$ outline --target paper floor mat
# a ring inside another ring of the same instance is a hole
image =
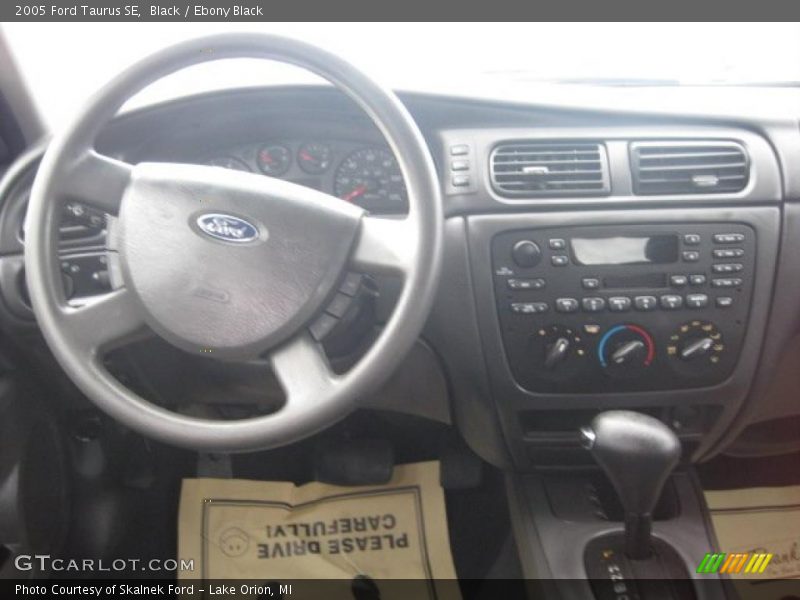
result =
[[[383,486],[343,487],[317,483],[296,486],[292,483],[221,479],[187,479],[183,481],[179,522],[179,559],[194,559],[194,571],[181,573],[181,579],[231,579],[269,581],[284,581],[313,579],[343,580],[342,596],[332,595],[327,585],[325,598],[353,598],[350,584],[354,578],[366,576],[374,580],[403,579],[402,597],[450,599],[459,597],[449,541],[443,491],[440,486],[438,461],[398,466],[391,481]],[[299,586],[294,586],[292,598],[304,597]],[[381,590],[380,598],[392,598],[392,590]]]
[[[800,547],[800,486],[767,487],[705,492],[719,544],[719,550],[728,553],[770,553],[774,554],[763,573],[731,575],[736,581],[736,588],[744,600],[795,597],[800,589]],[[769,581],[776,579],[793,579],[796,581]]]

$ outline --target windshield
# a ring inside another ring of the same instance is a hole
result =
[[[279,23],[111,23],[95,24],[9,23],[3,26],[19,65],[49,126],[58,128],[87,97],[125,67],[149,53],[180,40],[207,34],[235,31],[263,31],[300,38],[335,52],[392,88],[436,92],[459,81],[489,85],[503,81],[616,86],[739,85],[797,85],[800,80],[800,25],[789,23],[757,24],[670,24],[612,23],[580,24],[326,23],[283,24]],[[281,65],[245,60],[213,63],[190,69],[162,81],[135,100],[134,105],[216,88],[316,81],[313,77]]]

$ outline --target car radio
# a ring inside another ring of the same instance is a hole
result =
[[[752,290],[755,251],[755,231],[747,225],[735,223],[703,223],[569,227],[501,232],[492,241],[492,254],[495,295],[506,355],[513,376],[522,387],[537,392],[599,392],[676,389],[714,385],[726,379],[734,369],[745,332]]]

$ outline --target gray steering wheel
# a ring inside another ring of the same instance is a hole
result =
[[[223,452],[257,450],[286,444],[321,430],[349,413],[359,398],[375,390],[398,365],[420,333],[433,302],[440,271],[443,221],[439,186],[433,161],[419,129],[398,99],[342,59],[306,43],[272,35],[232,34],[195,39],[160,51],[129,68],[96,94],[68,128],[52,140],[39,168],[30,199],[26,225],[25,265],[32,306],[44,337],[68,376],[100,409],[133,430],[166,443],[194,449]],[[211,167],[164,163],[128,164],[97,153],[93,146],[97,135],[129,97],[161,77],[194,64],[226,58],[263,58],[294,64],[322,76],[350,96],[374,121],[395,153],[407,185],[409,212],[403,219],[379,218],[323,193],[272,178]],[[187,352],[232,359],[268,357],[287,399],[275,413],[241,420],[219,421],[181,415],[148,402],[116,380],[104,366],[104,355],[148,328]],[[335,374],[306,327],[334,293],[348,270],[367,273],[395,273],[403,277],[403,288],[391,317],[366,354],[345,374]],[[77,198],[114,216],[108,238],[109,260],[120,266],[121,286],[81,306],[72,306],[64,296],[57,252],[59,211],[66,198]]]

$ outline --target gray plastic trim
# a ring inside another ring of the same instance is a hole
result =
[[[768,394],[773,375],[780,362],[786,348],[800,328],[800,313],[798,309],[798,298],[800,294],[800,217],[800,206],[794,203],[788,203],[783,209],[781,251],[776,266],[776,278],[770,306],[771,316],[765,334],[766,341],[762,350],[761,365],[750,394],[750,401],[744,404],[714,450],[719,451],[734,443],[746,427],[755,423],[800,414],[797,399],[797,393],[772,395]],[[790,450],[781,444],[769,449],[774,454]]]
[[[545,127],[534,129],[504,128],[449,130],[442,132],[441,139],[447,165],[450,145],[465,144],[473,148],[475,186],[471,193],[466,194],[447,179],[444,186],[449,214],[463,212],[519,210],[526,207],[531,209],[578,208],[626,208],[706,204],[704,205],[770,204],[779,203],[782,196],[781,174],[773,150],[763,137],[745,129],[699,125],[695,127],[654,125],[646,127],[591,127]],[[553,141],[590,141],[605,144],[610,170],[611,190],[609,195],[592,197],[574,196],[503,197],[495,192],[491,183],[491,154],[497,145],[508,140]],[[749,184],[740,192],[712,194],[634,195],[629,155],[629,143],[643,141],[679,141],[683,140],[724,141],[741,144],[749,156],[751,167]]]

